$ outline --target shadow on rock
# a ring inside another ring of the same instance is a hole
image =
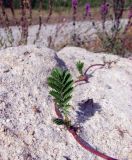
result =
[[[83,123],[89,119],[90,117],[95,116],[93,115],[97,112],[100,112],[101,111],[101,107],[98,103],[94,103],[93,100],[94,99],[89,99],[86,101],[82,101],[82,102],[78,104],[80,106],[78,111],[76,112],[77,114],[77,123]]]
[[[64,61],[60,58],[59,58],[57,54],[55,54],[55,59],[57,62],[57,66],[63,68],[63,69],[67,69],[67,67]]]
[[[72,160],[68,157],[66,156],[62,156],[66,159],[64,160]]]

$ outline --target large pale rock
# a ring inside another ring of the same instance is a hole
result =
[[[68,67],[73,75],[75,80],[78,75],[75,65],[76,61],[81,60],[85,63],[85,67],[95,63],[102,63],[102,58],[105,56],[107,60],[115,60],[119,57],[100,54],[100,55],[91,53],[81,48],[68,47],[55,54],[54,51],[47,48],[37,48],[34,46],[23,46],[19,47],[9,48],[8,49],[0,51],[0,160],[65,160],[67,156],[72,160],[88,160],[93,159],[100,160],[100,158],[95,157],[80,147],[68,132],[52,123],[52,119],[55,115],[52,101],[48,94],[47,77],[53,68],[59,65],[65,68]],[[121,160],[131,160],[132,152],[131,144],[132,128],[131,124],[132,110],[132,63],[127,59],[121,59],[110,69],[105,68],[97,70],[93,70],[89,73],[93,76],[89,79],[89,83],[75,87],[71,104],[73,107],[70,114],[71,118],[75,123],[79,123],[82,127],[80,135],[92,146],[105,153]],[[93,98],[94,103],[92,108],[89,104],[84,103],[89,98]]]
[[[47,48],[39,49],[33,46],[11,48],[4,50],[0,51],[0,160],[6,160],[10,159],[15,160],[21,159],[19,160],[34,159],[38,160],[49,159],[55,159],[56,153],[61,146],[65,145],[62,140],[64,137],[61,138],[60,135],[53,124],[51,120],[53,116],[53,111],[51,104],[52,103],[48,104],[49,100],[48,96],[47,83],[47,77],[53,68],[61,62],[53,51]]]
[[[74,78],[78,77],[78,73],[75,64],[80,59],[85,65],[85,70],[89,66],[93,64],[99,63],[103,63],[104,57],[108,61],[117,61],[117,63],[112,65],[110,69],[106,68],[98,69],[100,67],[95,67],[88,72],[89,77],[89,83],[77,86],[74,91],[74,94],[72,104],[77,111],[79,108],[78,103],[83,102],[83,110],[85,107],[85,103],[89,98],[94,100],[94,109],[92,109],[94,116],[90,115],[87,111],[78,111],[75,115],[75,110],[73,118],[76,122],[76,117],[78,117],[78,121],[82,122],[84,138],[85,139],[96,147],[100,150],[108,154],[121,160],[131,160],[132,156],[132,149],[131,145],[132,141],[132,85],[132,61],[124,58],[120,58],[117,56],[108,55],[104,54],[97,55],[80,48],[66,47],[57,54],[61,59],[65,61],[67,66],[70,70]],[[78,116],[79,115],[83,118],[79,118]]]

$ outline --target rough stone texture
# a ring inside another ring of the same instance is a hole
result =
[[[67,47],[63,49],[57,54],[61,59],[65,61],[67,66],[71,72],[74,77],[78,77],[78,73],[74,64],[79,60],[83,61],[85,64],[85,69],[92,64],[102,63],[104,58],[108,61],[117,61],[117,63],[112,65],[112,68],[108,69],[109,68],[96,69],[100,67],[96,67],[88,72],[89,76],[89,83],[87,84],[77,86],[74,91],[74,95],[72,103],[74,107],[74,109],[80,111],[73,114],[76,114],[72,117],[76,122],[75,117],[82,123],[84,139],[94,146],[98,149],[108,154],[121,160],[128,160],[132,159],[132,117],[132,61],[124,58],[120,58],[117,56],[107,55],[105,54],[97,55],[80,48]],[[93,114],[89,114],[89,109],[85,109],[85,105],[88,98],[92,99],[93,97],[94,103],[94,109],[92,109]],[[80,104],[85,111],[82,111],[78,105],[80,102],[84,104]],[[78,115],[82,117],[83,118],[79,118]]]
[[[76,22],[75,30],[76,36],[76,41],[77,42],[73,41],[74,29],[73,24],[72,22],[68,23],[66,22],[68,21],[64,21],[64,22],[56,24],[50,25],[42,25],[42,26],[39,37],[36,41],[36,35],[38,32],[39,25],[33,25],[29,27],[28,31],[28,36],[27,43],[28,45],[33,44],[34,44],[34,40],[37,46],[43,46],[51,48],[57,51],[58,51],[65,47],[66,46],[79,46],[87,49],[93,52],[97,52],[97,53],[103,50],[104,50],[102,44],[102,43],[97,34],[97,30],[98,28],[98,32],[102,33],[102,24],[98,21],[95,22],[97,29],[93,28],[93,23],[90,21],[81,21]],[[4,28],[0,28],[0,39],[3,43],[3,45],[0,44],[0,49],[5,47],[8,46],[18,46],[19,42],[21,39],[21,34],[20,30],[21,29],[16,26],[12,27],[11,26],[14,42],[12,39],[12,44],[9,43],[8,39],[11,38],[8,34],[7,35]],[[125,38],[126,38],[125,45],[127,49],[131,52],[131,35],[132,34],[128,33]],[[111,33],[111,28],[113,25],[111,21],[108,21],[104,24],[106,24],[106,28],[108,33]],[[127,19],[122,19],[121,22],[121,26],[124,27],[127,23]],[[129,52],[125,55],[127,56],[127,57],[132,55]]]
[[[52,101],[48,94],[47,77],[52,69],[57,65],[69,68],[75,79],[78,74],[75,68],[75,62],[81,60],[85,62],[85,67],[95,63],[102,63],[102,58],[105,56],[107,60],[114,60],[119,59],[118,62],[109,69],[105,68],[91,71],[91,78],[89,79],[89,83],[75,87],[73,98],[71,104],[73,107],[70,115],[73,122],[78,123],[82,126],[80,134],[86,141],[94,147],[110,156],[112,156],[121,160],[132,160],[132,150],[131,146],[132,138],[132,128],[131,124],[132,110],[132,65],[131,60],[119,58],[117,56],[113,56],[102,54],[94,54],[80,48],[70,47],[65,48],[56,54],[51,50],[47,48],[37,48],[34,46],[20,46],[22,47],[10,48],[0,51],[0,160],[65,160],[67,156],[72,160],[102,160],[94,156],[83,149],[79,146],[70,134],[61,127],[59,127],[52,123],[52,119],[55,115]],[[89,98],[94,100],[93,107],[85,103]]]

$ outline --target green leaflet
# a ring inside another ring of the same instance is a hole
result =
[[[66,107],[67,105],[67,104],[72,97],[73,96],[70,96],[66,97],[63,101],[63,103]]]
[[[54,118],[53,121],[56,125],[65,125],[69,127],[71,126],[71,120],[70,122],[67,118],[67,121],[65,118],[65,120],[58,118]]]
[[[58,125],[64,125],[65,124],[63,120],[58,118],[55,118],[54,120],[53,118],[53,122]]]
[[[56,90],[58,90],[59,91],[62,87],[62,83],[55,78],[53,77],[49,77],[48,80],[48,85]]]
[[[69,96],[70,96],[73,90],[73,87],[71,87],[63,93],[63,99],[65,99]]]
[[[53,71],[51,72],[51,76],[59,80],[61,80],[62,72],[63,71],[59,68],[57,68],[53,69]]]
[[[63,79],[62,83],[64,84],[69,81],[71,80],[71,76],[69,72],[68,74],[68,70],[65,74],[65,78],[64,76]]]
[[[70,88],[73,86],[73,80],[69,80],[71,81],[66,82],[64,86],[63,87],[62,91],[65,92]]]
[[[60,93],[55,91],[56,90],[52,90],[50,91],[50,95],[51,95],[56,99],[60,101],[62,100],[61,95]]]

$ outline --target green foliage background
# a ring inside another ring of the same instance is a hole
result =
[[[70,8],[71,6],[71,0],[54,0],[54,7],[57,8],[61,6],[63,7]],[[90,3],[92,7],[96,7],[100,6],[100,4],[104,1],[102,0],[79,0],[79,5],[82,6],[88,2]],[[39,4],[39,0],[32,0],[32,7],[34,8],[38,8]],[[14,0],[14,2],[15,8],[19,8],[20,6],[20,0]],[[48,9],[48,0],[43,0],[43,7],[46,9]],[[126,7],[128,7],[132,4],[132,0],[125,0],[126,2]],[[113,0],[108,0],[108,2],[110,2]],[[4,0],[5,2],[9,0]]]

